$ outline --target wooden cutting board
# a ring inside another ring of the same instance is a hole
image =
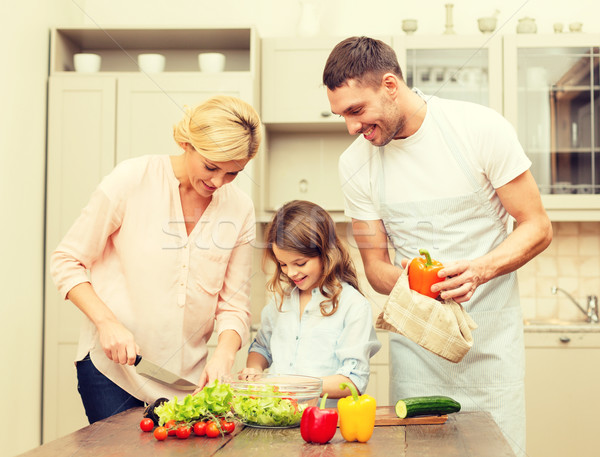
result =
[[[447,415],[429,416],[421,416],[402,419],[397,417],[393,406],[378,406],[376,409],[376,413],[375,426],[406,425],[442,424],[446,422],[448,417]]]
[[[396,414],[393,406],[377,406],[376,411],[375,426],[412,425],[444,424],[448,420],[448,415],[422,416],[400,419]],[[339,419],[338,421],[338,428],[339,426]]]

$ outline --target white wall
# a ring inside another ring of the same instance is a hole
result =
[[[0,455],[9,456],[24,452],[39,445],[41,426],[41,387],[43,308],[43,267],[46,107],[49,31],[51,25],[73,19],[68,13],[67,0],[22,0],[15,2],[3,1],[0,8],[0,56],[0,99],[2,103],[0,115],[0,263],[0,390],[3,399],[0,417]]]
[[[195,27],[222,25],[255,24],[262,36],[283,36],[295,33],[300,11],[299,0],[114,0],[23,0],[14,2],[2,1],[0,13],[1,41],[0,99],[4,108],[0,112],[0,237],[2,248],[0,252],[0,349],[0,388],[3,398],[0,420],[0,455],[17,455],[40,443],[41,402],[41,358],[43,307],[43,230],[45,159],[46,94],[48,55],[48,29],[58,25],[131,25],[146,26],[159,25]],[[446,1],[426,0],[411,2],[376,0],[310,0],[319,8],[321,33],[336,36],[398,33],[402,19],[411,17],[419,20],[418,33],[440,33],[444,30]],[[554,22],[582,21],[586,32],[600,32],[600,6],[591,6],[589,0],[508,0],[504,1],[456,0],[453,15],[456,33],[478,33],[476,19],[500,10],[501,33],[514,33],[517,19],[526,16],[536,17],[539,33],[550,33]]]
[[[502,33],[514,33],[518,18],[527,16],[535,17],[539,33],[552,33],[552,23],[557,22],[583,21],[583,30],[589,32],[600,32],[600,14],[600,7],[587,0],[485,0],[422,0],[413,2],[394,0],[302,0],[316,5],[321,17],[320,33],[335,36],[347,36],[361,34],[387,34],[399,32],[402,19],[413,18],[418,20],[419,27],[417,33],[443,33],[446,19],[445,3],[454,3],[453,18],[456,33],[478,33],[477,18],[493,14],[496,9],[500,12],[498,18]],[[255,24],[262,36],[282,36],[294,34],[300,13],[300,0],[172,0],[167,2],[160,0],[80,0],[87,23],[102,26],[130,24],[156,24],[188,26],[235,24]]]

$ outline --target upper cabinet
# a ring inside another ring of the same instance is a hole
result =
[[[298,124],[308,129],[333,123],[340,129],[344,128],[344,120],[331,114],[325,88],[322,83],[322,75],[325,64],[331,50],[342,39],[336,38],[267,38],[262,41],[263,46],[262,119],[265,124]]]
[[[327,98],[326,89],[322,82],[323,71],[328,57],[332,50],[344,37],[305,37],[303,38],[269,38],[262,40],[263,47],[262,62],[263,67],[262,94],[262,114],[263,122],[273,128],[277,128],[309,131],[314,130],[345,130],[344,120],[339,116],[333,115]],[[392,37],[377,37],[390,45]]]
[[[440,97],[475,102],[492,108],[502,113],[502,44],[500,35],[443,35],[409,35],[394,37],[393,43],[405,79],[409,87],[416,87],[427,95],[435,95]]]
[[[600,34],[572,34],[534,35],[509,35],[504,37],[504,114],[513,124],[517,130],[521,143],[532,162],[531,170],[540,189],[545,206],[552,220],[600,220],[600,87],[599,80]]]

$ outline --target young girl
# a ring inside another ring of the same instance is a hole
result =
[[[274,296],[272,300],[262,311],[261,328],[249,349],[246,373],[259,373],[270,367],[270,373],[300,374],[320,377],[323,381],[323,392],[333,399],[350,395],[349,389],[340,390],[340,382],[353,383],[359,392],[364,392],[368,383],[370,371],[369,359],[381,348],[372,324],[372,311],[369,302],[359,291],[356,272],[348,253],[335,232],[334,222],[324,209],[310,202],[297,200],[288,203],[278,210],[267,228],[265,259],[275,262],[275,271],[267,286]]]

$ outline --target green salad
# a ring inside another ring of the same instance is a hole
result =
[[[243,422],[249,425],[272,427],[289,427],[299,424],[306,405],[299,405],[296,399],[287,397],[281,397],[281,392],[278,392],[276,387],[268,385],[263,386],[265,387],[249,392],[244,392],[243,394],[235,393],[232,400],[232,405],[235,415]]]
[[[230,384],[220,383],[216,379],[212,384],[205,386],[200,392],[195,395],[187,395],[181,402],[175,397],[171,400],[164,403],[154,409],[155,414],[159,417],[160,426],[170,420],[181,421],[187,422],[213,416],[219,417],[224,415],[230,411],[233,394]]]

